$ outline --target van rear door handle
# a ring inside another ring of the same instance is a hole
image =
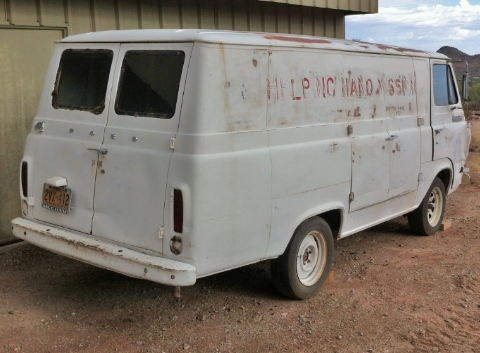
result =
[[[387,138],[385,139],[388,141],[398,138],[398,135],[391,135]]]
[[[108,153],[108,150],[107,149],[95,148],[88,148],[88,150],[95,151],[99,153],[104,154],[104,155]]]
[[[437,135],[445,129],[443,128],[437,128],[439,129],[435,129],[435,134]]]

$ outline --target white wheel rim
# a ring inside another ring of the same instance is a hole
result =
[[[325,239],[321,233],[315,230],[307,234],[300,245],[297,255],[297,274],[301,283],[306,286],[310,286],[316,283],[321,276],[325,268],[327,255],[326,251],[327,247]]]
[[[433,227],[437,226],[437,225],[440,220],[442,214],[443,204],[443,195],[439,187],[435,187],[431,192],[429,196],[427,210],[427,216],[429,224]]]

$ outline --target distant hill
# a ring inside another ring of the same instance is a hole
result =
[[[443,54],[447,56],[453,60],[467,60],[469,67],[470,78],[476,77],[480,77],[480,54],[475,55],[471,56],[453,47],[449,46],[443,46],[436,52]],[[462,63],[456,63],[454,64],[456,75],[461,75],[465,70],[465,65]]]

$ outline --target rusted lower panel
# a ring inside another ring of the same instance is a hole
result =
[[[168,285],[181,286],[193,285],[196,281],[196,268],[191,265],[156,256],[149,255],[116,245],[99,241],[92,238],[80,235],[72,232],[26,220],[21,218],[17,218],[12,221],[12,226],[14,235],[31,243],[59,254],[132,277],[144,279]]]

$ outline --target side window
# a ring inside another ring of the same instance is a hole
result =
[[[438,65],[433,65],[433,78],[434,102],[436,106],[441,106],[452,105],[458,103],[458,98],[453,79],[452,73],[448,65]]]
[[[71,49],[67,49],[62,54],[56,79],[54,91],[52,93],[52,105],[55,109],[59,108],[73,110],[89,111],[95,114],[101,114],[105,107],[105,102],[106,92],[113,56],[112,50],[99,50],[85,49],[81,50]]]
[[[175,111],[185,55],[184,51],[172,51],[168,50],[156,51],[128,51],[125,55],[123,62],[115,109],[118,115],[125,115],[160,118],[171,118],[175,113]]]

